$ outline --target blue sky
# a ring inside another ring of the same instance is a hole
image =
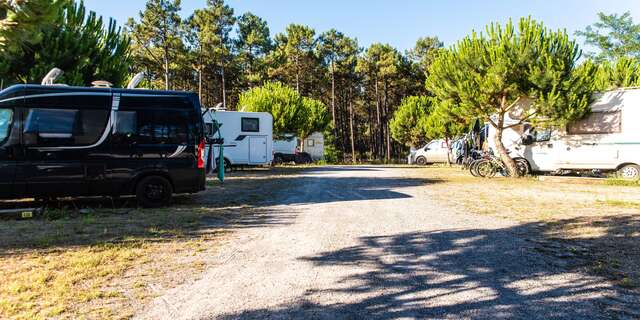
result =
[[[427,0],[318,0],[314,1],[296,0],[228,0],[228,4],[234,8],[237,16],[249,10],[268,21],[272,34],[280,32],[290,23],[298,23],[308,25],[320,32],[333,28],[359,40],[361,46],[367,46],[374,42],[388,43],[399,49],[404,50],[412,47],[418,37],[436,35],[448,46],[468,34],[474,29],[481,30],[488,23],[492,21],[504,22],[510,17],[516,18],[530,15],[553,28],[565,28],[571,33],[596,21],[598,12],[615,13],[631,12],[635,21],[640,23],[640,0],[523,0],[519,1],[495,0],[474,1],[452,0],[431,1]],[[86,7],[102,15],[115,18],[120,23],[124,23],[128,17],[135,16],[144,8],[145,0],[85,0]],[[196,8],[204,6],[206,0],[182,0],[183,16],[188,16]]]

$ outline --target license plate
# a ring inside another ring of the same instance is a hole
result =
[[[23,211],[22,213],[21,211],[21,216],[23,219],[32,218],[33,218],[33,212],[31,211]]]

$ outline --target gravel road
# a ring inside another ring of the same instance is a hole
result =
[[[154,301],[152,305],[136,318],[143,319],[390,319],[454,318],[591,319],[612,318],[610,303],[618,297],[615,289],[605,280],[565,269],[558,259],[538,252],[528,237],[533,231],[529,228],[511,221],[473,214],[445,205],[439,201],[438,181],[418,177],[416,168],[373,167],[324,167],[305,170],[289,181],[291,185],[265,204],[273,223],[253,225],[236,231],[216,256],[211,257],[212,264],[199,279],[171,290]]]

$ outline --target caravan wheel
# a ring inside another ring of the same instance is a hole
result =
[[[618,176],[623,179],[628,180],[640,180],[640,166],[633,164],[628,164],[621,167],[618,171]]]

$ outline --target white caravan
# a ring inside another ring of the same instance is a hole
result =
[[[638,123],[640,119],[640,89],[620,89],[599,94],[591,107],[592,113],[585,118],[571,123],[564,128],[551,130],[536,130],[523,127],[506,130],[503,137],[504,146],[512,151],[512,156],[525,158],[529,163],[532,170],[543,172],[560,172],[565,170],[578,171],[594,170],[607,171],[618,171],[624,178],[640,178],[640,127]],[[488,140],[493,145],[493,129]]]
[[[213,161],[218,159],[219,150],[218,143],[222,143],[224,147],[223,152],[223,156],[226,166],[261,165],[268,165],[272,162],[273,156],[273,118],[271,114],[263,112],[241,112],[210,109],[203,114],[206,129],[206,133],[211,141],[219,136],[213,131],[212,123],[214,119],[221,125],[220,130],[223,140],[213,144],[213,157],[209,157],[210,152],[207,150],[207,159],[210,168],[215,168],[217,163]]]

